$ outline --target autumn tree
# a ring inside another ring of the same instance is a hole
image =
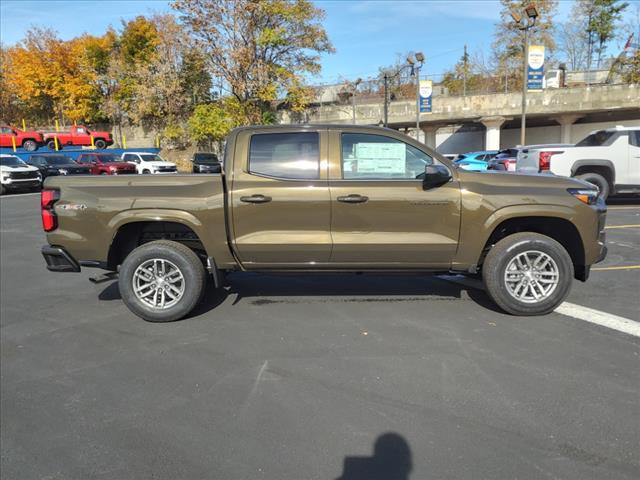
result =
[[[524,10],[531,2],[527,0],[500,0],[502,7],[500,13],[500,21],[496,26],[493,45],[494,54],[497,60],[500,78],[508,76],[510,83],[515,86],[522,85],[522,75],[524,34],[511,16],[512,10],[526,16]],[[545,45],[545,55],[547,59],[551,57],[556,47],[554,36],[554,18],[557,12],[557,0],[537,0],[535,3],[538,13],[535,27],[528,31],[529,44]]]
[[[273,112],[275,100],[286,97],[294,111],[303,110],[310,92],[305,88],[303,79],[306,74],[317,74],[320,70],[320,53],[334,51],[321,24],[324,12],[307,0],[236,0],[232,2],[224,0],[174,0],[172,6],[180,14],[180,18],[204,54],[212,76],[221,80],[222,85],[238,103],[238,107],[246,116],[244,123],[261,122],[266,112]]]

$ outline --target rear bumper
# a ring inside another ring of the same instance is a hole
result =
[[[80,272],[80,264],[62,247],[47,245],[42,247],[42,254],[47,264],[47,270],[55,272]]]

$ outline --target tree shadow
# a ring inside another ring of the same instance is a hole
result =
[[[376,440],[373,449],[373,455],[369,457],[345,457],[343,465],[343,473],[335,480],[408,480],[413,467],[411,449],[404,437],[396,433],[391,432],[380,435]]]
[[[186,318],[196,317],[207,313],[225,302],[229,297],[233,298],[233,306],[242,303],[248,303],[254,306],[266,306],[280,304],[340,303],[397,303],[423,301],[451,301],[470,300],[482,307],[497,313],[503,313],[483,290],[440,279],[432,275],[421,273],[396,274],[372,273],[360,275],[351,273],[303,274],[288,274],[238,272],[227,275],[224,288],[215,289],[209,280],[203,299]],[[103,301],[121,300],[121,296],[118,287],[118,281],[113,281],[99,293],[99,299]],[[466,292],[468,299],[463,297],[462,292]]]

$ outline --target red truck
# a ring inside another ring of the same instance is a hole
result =
[[[6,125],[2,125],[0,128],[0,147],[6,147],[13,148],[12,136],[15,138],[15,144],[16,148],[22,148],[29,152],[37,150],[39,146],[44,144],[43,134],[33,131],[25,131]]]
[[[98,149],[104,149],[114,143],[111,132],[101,131],[92,131],[85,126],[81,125],[75,125],[65,132],[44,132],[44,141],[51,150],[55,149],[55,139],[57,136],[58,142],[58,148],[68,145],[83,146],[88,146],[92,145],[92,136],[93,138],[93,145]]]
[[[102,153],[83,153],[78,156],[76,162],[81,165],[88,166],[92,175],[112,175],[137,174],[136,166],[130,163],[121,161],[120,157],[114,154]]]

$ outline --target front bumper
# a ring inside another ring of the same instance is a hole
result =
[[[62,247],[47,245],[42,247],[41,252],[47,264],[47,270],[55,272],[80,272],[80,264]]]
[[[41,186],[42,182],[40,178],[35,178],[31,179],[10,179],[6,182],[2,184],[6,189],[13,189],[17,190],[20,189],[33,188]]]

